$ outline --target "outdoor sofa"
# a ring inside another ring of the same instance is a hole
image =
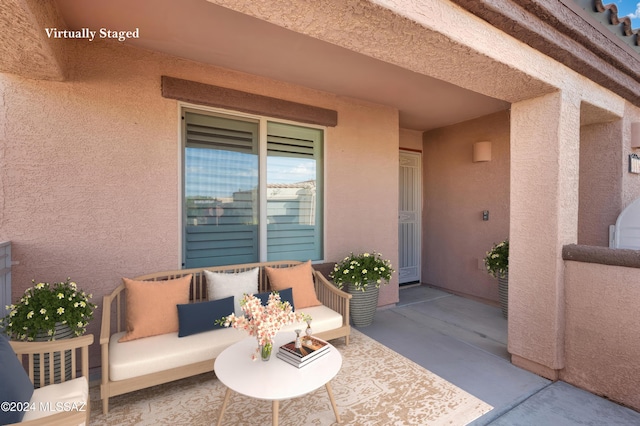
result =
[[[100,390],[104,414],[108,412],[110,397],[199,374],[213,371],[214,359],[228,346],[248,336],[245,331],[219,326],[213,330],[209,329],[213,322],[231,309],[238,314],[238,302],[244,293],[267,293],[275,289],[295,302],[294,308],[311,316],[313,334],[321,339],[330,340],[344,337],[347,344],[350,335],[349,306],[351,295],[338,289],[319,272],[314,270],[310,262],[286,261],[269,262],[178,270],[143,275],[124,282],[110,294],[104,297],[100,340],[102,377]],[[135,321],[147,321],[152,329],[167,316],[175,316],[174,305],[178,305],[178,330],[164,333],[152,330],[150,336],[141,335]],[[176,304],[174,287],[188,288],[188,299]],[[294,324],[284,327],[283,331],[306,328],[307,324]],[[316,297],[318,305],[298,308]],[[137,302],[146,306],[143,310],[136,306]],[[166,312],[153,312],[159,307]],[[133,331],[133,337],[126,342],[128,338]]]

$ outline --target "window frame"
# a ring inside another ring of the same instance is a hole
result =
[[[269,122],[321,130],[322,135],[320,155],[317,159],[317,168],[321,171],[319,180],[322,190],[321,200],[322,204],[320,212],[322,229],[320,235],[321,241],[320,258],[311,263],[323,263],[326,249],[325,245],[326,237],[326,196],[325,191],[326,183],[326,166],[327,126],[318,125],[277,118],[265,115],[259,115],[220,108],[209,107],[185,102],[178,102],[178,119],[180,124],[178,128],[178,154],[179,158],[178,177],[178,192],[179,218],[178,222],[179,240],[179,262],[182,268],[186,267],[186,239],[185,226],[186,222],[185,187],[186,180],[185,176],[186,123],[184,117],[186,112],[217,116],[234,120],[240,120],[257,121],[259,125],[258,136],[258,216],[259,220],[258,233],[258,261],[263,262],[267,261],[267,173],[267,127]]]

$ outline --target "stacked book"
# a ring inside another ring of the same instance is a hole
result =
[[[294,366],[300,368],[310,363],[328,353],[330,347],[328,343],[314,337],[307,338],[303,338],[300,347],[296,348],[295,340],[281,346],[277,355],[281,360],[285,361]]]

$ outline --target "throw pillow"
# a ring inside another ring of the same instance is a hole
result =
[[[292,288],[286,288],[278,291],[280,298],[282,302],[289,302],[293,310],[295,310],[295,307],[293,297],[293,293]],[[263,306],[266,306],[268,303],[268,299],[271,292],[265,292],[254,295],[260,299]]]
[[[313,279],[313,269],[311,265],[311,261],[306,262],[292,267],[284,268],[279,268],[265,267],[268,277],[271,289],[278,291],[291,287],[293,292],[293,298],[296,309],[301,309],[313,306],[321,305],[321,303],[317,298],[315,291]]]
[[[172,280],[160,281],[139,281],[123,278],[126,289],[126,333],[118,342],[124,342],[141,338],[174,332],[179,330],[177,305],[189,303],[189,292],[192,275],[190,274],[184,277]]]
[[[12,348],[6,336],[0,333],[0,384],[0,402],[5,403],[28,403],[30,400],[34,391],[33,385],[23,367]],[[26,411],[18,411],[0,410],[0,423],[1,425],[21,422]]]
[[[258,290],[258,276],[259,268],[255,268],[245,272],[235,273],[219,273],[206,270],[204,271],[207,283],[208,299],[213,300],[225,298],[230,296],[234,296],[234,311],[237,316],[245,314],[241,309],[240,302],[245,294],[255,294]]]
[[[190,335],[225,327],[215,322],[233,313],[234,309],[234,298],[231,296],[226,298],[217,300],[193,303],[181,304],[177,305],[179,322],[179,327],[178,336],[182,337]]]

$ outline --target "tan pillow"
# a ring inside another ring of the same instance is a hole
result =
[[[295,308],[297,310],[307,307],[321,305],[321,303],[317,298],[313,282],[313,271],[310,260],[302,264],[286,268],[277,268],[265,267],[268,277],[271,289],[276,291],[292,288]]]
[[[177,305],[189,303],[189,292],[192,275],[191,274],[178,279],[162,281],[139,281],[123,278],[126,290],[126,333],[118,342],[124,342],[141,338],[173,332],[177,332],[179,328]]]

